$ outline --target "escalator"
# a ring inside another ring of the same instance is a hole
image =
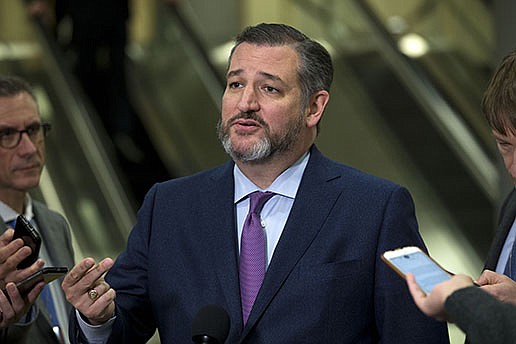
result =
[[[417,13],[415,22],[442,22],[443,13],[453,19],[449,25],[458,26],[453,31],[476,33],[467,37],[472,40],[468,49],[462,49],[460,44],[452,45],[443,50],[423,28],[407,27],[403,33],[393,32],[385,25],[390,18],[377,1],[354,1],[354,6],[370,24],[370,31],[382,49],[370,49],[365,53],[353,54],[351,65],[358,75],[371,98],[392,131],[399,139],[413,162],[421,172],[439,198],[439,202],[450,212],[451,217],[472,244],[479,257],[485,257],[490,244],[495,226],[494,220],[500,200],[505,196],[502,188],[504,175],[498,167],[498,155],[488,127],[480,111],[480,100],[490,75],[489,61],[487,52],[491,43],[488,39],[488,26],[479,26],[490,14],[482,3],[471,3],[469,12],[464,10],[464,3],[452,0],[444,5],[431,1],[422,1],[411,10]],[[411,58],[401,53],[400,40],[407,33],[428,36],[429,51],[418,58]]]
[[[46,140],[47,162],[41,178],[40,186],[30,194],[65,216],[70,223],[77,260],[85,256],[91,256],[98,259],[108,256],[115,257],[125,246],[127,235],[135,220],[135,210],[137,203],[120,168],[116,163],[115,152],[108,137],[69,72],[57,49],[41,27],[34,23],[24,22],[16,22],[26,29],[30,39],[26,41],[6,40],[4,55],[0,61],[0,73],[19,76],[29,81],[33,86],[39,103],[42,120],[52,123],[52,130]]]

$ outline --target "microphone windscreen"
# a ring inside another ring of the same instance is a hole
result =
[[[195,342],[195,338],[208,337],[211,339],[216,340],[216,343],[223,344],[228,337],[230,326],[230,321],[229,316],[223,308],[217,305],[207,305],[200,310],[194,319],[192,326],[192,338]]]

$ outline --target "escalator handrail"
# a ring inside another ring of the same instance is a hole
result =
[[[206,49],[199,36],[191,25],[186,17],[179,9],[178,5],[174,4],[167,4],[167,6],[173,16],[184,34],[188,38],[183,41],[188,42],[187,51],[196,57],[193,60],[196,67],[202,71],[199,75],[201,76],[211,96],[213,101],[220,110],[221,106],[221,99],[220,95],[225,86],[225,81],[221,76],[208,54]]]
[[[446,101],[425,74],[418,70],[417,66],[409,60],[409,58],[399,51],[396,43],[367,2],[363,0],[349,1],[363,16],[369,24],[378,45],[378,49],[394,72],[412,93],[415,98],[438,129],[458,158],[470,172],[489,199],[496,202],[500,197],[500,174],[496,165],[486,153],[479,142],[471,132],[464,121]],[[307,13],[314,13],[313,7],[317,7],[317,4],[304,0],[298,0],[297,2],[301,8],[310,7]],[[328,10],[323,13],[329,14]]]
[[[105,199],[120,228],[128,231],[120,234],[126,237],[135,220],[134,211],[128,196],[125,192],[108,157],[106,150],[101,144],[107,140],[101,137],[101,125],[95,125],[93,120],[89,114],[93,110],[87,104],[86,98],[80,90],[67,67],[67,63],[54,39],[39,18],[33,18],[32,22],[39,42],[42,47],[43,58],[49,70],[48,76],[51,82],[60,92],[60,100],[67,110],[64,114],[68,117],[69,121],[87,160],[92,169]]]

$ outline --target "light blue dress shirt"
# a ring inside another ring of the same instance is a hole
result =
[[[511,253],[514,242],[516,238],[516,220],[512,225],[512,226],[508,234],[505,242],[499,257],[496,268],[496,272],[503,274],[506,266],[508,262],[511,257]],[[515,258],[512,259],[516,259],[516,256]]]
[[[274,180],[274,182],[265,190],[259,188],[243,174],[236,164],[234,168],[235,191],[235,195],[234,199],[236,208],[237,219],[238,241],[240,249],[241,236],[245,219],[249,210],[249,199],[248,195],[256,191],[270,191],[276,194],[270,200],[266,202],[261,212],[261,218],[265,233],[267,245],[267,264],[269,264],[286,222],[291,210],[305,169],[309,159],[309,153],[306,154]]]

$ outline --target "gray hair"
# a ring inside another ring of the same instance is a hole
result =
[[[21,93],[25,92],[30,95],[33,100],[37,103],[37,100],[32,87],[28,82],[23,79],[19,77],[13,76],[6,76],[0,75],[0,97],[9,97],[17,95]]]

